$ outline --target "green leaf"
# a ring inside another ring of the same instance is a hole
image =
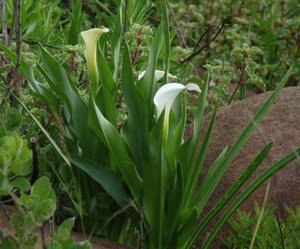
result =
[[[158,59],[162,45],[163,41],[163,21],[158,28],[157,30],[151,46],[147,68],[144,76],[138,83],[138,87],[146,102],[148,107],[148,111],[149,123],[152,119],[152,116],[154,111],[153,98],[154,94],[156,90],[157,86],[155,79],[155,72]]]
[[[10,236],[5,236],[3,240],[1,242],[0,249],[18,249],[20,248],[18,243],[16,239],[14,237]]]
[[[116,83],[114,79],[113,78],[112,72],[111,72],[106,60],[100,47],[98,47],[97,59],[99,71],[99,79],[102,86],[104,86],[111,96],[115,96],[114,95],[116,88]]]
[[[122,8],[120,5],[119,10],[119,11],[113,32],[112,39],[112,44],[111,42],[113,57],[114,67],[113,78],[116,83],[117,77],[118,79],[119,62],[121,55],[120,57],[121,44],[123,37],[122,32],[121,32],[123,24],[122,21]]]
[[[19,111],[15,108],[11,107],[12,108],[8,108],[5,112],[5,122],[6,128],[7,130],[11,130],[18,127],[22,124],[22,116]]]
[[[71,155],[70,160],[73,164],[82,170],[103,187],[106,192],[122,207],[126,207],[130,202],[130,198],[124,186],[120,177],[114,172],[110,169],[101,165],[100,164],[90,160],[78,157],[78,156]]]
[[[200,186],[195,195],[194,204],[197,208],[197,209],[199,215],[202,211],[208,200],[218,183],[221,176],[225,158],[227,150],[227,147],[225,147],[213,164],[210,168],[203,181]]]
[[[21,191],[26,192],[30,190],[31,185],[28,179],[27,179],[23,177],[20,177],[13,179],[10,183],[12,187],[19,189]]]
[[[187,185],[183,203],[186,203],[186,206],[190,205],[193,199],[192,198],[197,185],[201,170],[204,164],[208,149],[210,141],[216,118],[217,111],[215,109],[215,111],[211,119],[211,121],[205,136],[203,143],[200,148],[198,148],[199,152],[197,151],[196,150],[194,155],[195,159],[192,164],[192,165],[189,178],[186,179]],[[208,190],[205,192],[208,193]]]
[[[133,76],[132,69],[129,52],[126,45],[124,49],[123,60],[122,81],[121,86],[123,94],[125,99],[125,103],[128,108],[128,118],[125,124],[122,135],[123,135],[129,147],[136,164],[138,172],[142,175],[142,167],[144,162],[148,161],[148,153],[147,155],[149,141],[148,134],[148,122],[147,107],[144,99],[136,85]]]
[[[149,143],[149,163],[144,165],[143,180],[143,209],[147,222],[149,225],[149,238],[150,248],[162,248],[165,234],[164,232],[166,228],[165,213],[165,203],[167,191],[170,187],[170,180],[169,176],[168,167],[162,146],[162,134],[163,120],[164,112],[158,120],[151,132]]]
[[[116,126],[117,118],[117,111],[116,107],[115,102],[112,96],[104,86],[101,86],[95,99],[95,101],[98,107],[101,111],[107,120],[115,126]]]
[[[40,201],[46,200],[50,200],[54,202],[56,202],[56,197],[54,192],[51,186],[51,184],[47,177],[44,176],[44,177],[39,178],[34,184],[31,189],[31,195],[38,197]]]
[[[140,198],[142,181],[137,171],[134,163],[126,151],[125,146],[120,135],[115,127],[106,119],[98,108],[94,100],[92,98],[90,107],[93,115],[97,120],[93,120],[94,124],[94,128],[98,126],[98,128],[101,132],[100,137],[104,139],[104,142],[112,156],[118,168],[130,190],[135,200],[139,200]],[[97,123],[94,122],[97,121]]]
[[[64,107],[69,107],[63,109],[64,113],[66,122],[66,128],[72,130],[68,133],[77,135],[73,140],[79,140],[81,149],[82,149],[84,154],[92,157],[96,157],[98,147],[97,142],[93,133],[88,126],[88,108],[85,102],[79,97],[77,90],[74,85],[69,78],[65,70],[61,64],[54,58],[51,55],[47,50],[42,47],[42,65],[39,66],[40,71],[47,80],[56,94],[60,97],[61,101],[64,105]]]

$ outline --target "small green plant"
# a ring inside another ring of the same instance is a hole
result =
[[[30,183],[27,178],[31,173],[32,168],[31,159],[31,151],[27,147],[27,141],[21,138],[17,133],[18,132],[14,132],[10,135],[3,135],[0,139],[0,195],[4,196],[11,194],[14,188],[17,188],[24,192],[28,191],[30,187]]]
[[[47,177],[41,177],[32,185],[30,195],[23,192],[22,188],[16,187],[9,193],[18,209],[19,210],[10,217],[10,224],[13,232],[9,232],[3,231],[3,239],[0,245],[0,249],[30,249],[34,248],[37,242],[39,232],[38,232],[37,228],[42,228],[45,222],[49,220],[54,214],[56,207],[56,197],[49,181]],[[70,234],[70,232],[74,224],[74,219],[69,219],[62,223],[57,232],[54,231],[53,236],[46,246],[46,241],[43,241],[45,248],[57,248],[72,249],[77,248],[88,249],[92,248],[89,242],[85,242],[80,244],[76,243],[74,239]],[[20,192],[20,197],[16,194],[16,190]]]
[[[257,234],[253,248],[280,248],[295,249],[300,247],[300,209],[299,207],[294,210],[286,207],[285,214],[286,218],[282,219],[279,219],[277,213],[276,208],[273,207],[268,209],[264,212],[261,224]],[[229,223],[233,232],[224,240],[224,244],[229,248],[243,249],[249,247],[252,237],[254,228],[256,224],[260,211],[259,205],[255,204],[255,213],[246,213],[238,210],[236,219],[230,219]]]
[[[1,124],[0,147],[0,200],[8,200],[17,207],[17,211],[10,218],[11,229],[2,231],[3,238],[0,244],[0,249],[31,249],[35,247],[39,233],[37,229],[43,227],[45,222],[51,219],[54,215],[56,208],[56,196],[47,177],[42,177],[38,179],[31,186],[32,164],[32,154],[27,145],[27,140],[22,138],[16,130],[22,123],[22,119],[19,112],[14,108],[6,108],[4,115],[2,114],[0,120],[4,123]],[[87,241],[80,245],[75,242],[74,238],[70,236],[70,232],[74,224],[74,218],[63,222],[58,231],[53,233],[53,236],[46,248],[76,248],[91,249],[91,246]],[[1,211],[6,209],[0,201]],[[9,232],[11,230],[14,232]]]

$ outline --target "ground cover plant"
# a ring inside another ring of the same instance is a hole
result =
[[[262,43],[258,37],[272,26],[285,31],[283,40],[290,36],[299,18],[294,10],[297,2],[279,4],[274,1],[259,3],[250,0],[245,6],[228,1],[220,1],[220,7],[214,8],[216,3],[190,3],[136,0],[132,1],[59,1],[43,3],[33,7],[33,1],[16,1],[10,5],[2,0],[2,30],[1,59],[2,113],[13,112],[23,123],[14,127],[28,141],[38,141],[39,148],[36,152],[32,146],[32,157],[16,164],[23,167],[38,157],[38,176],[47,175],[58,194],[57,224],[69,216],[76,216],[75,229],[88,235],[93,234],[140,248],[192,248],[201,234],[206,236],[200,248],[208,248],[214,240],[222,227],[248,196],[270,177],[298,157],[300,149],[293,151],[272,165],[245,188],[243,193],[237,194],[267,155],[273,144],[269,142],[227,192],[207,214],[198,222],[209,199],[222,177],[257,125],[263,118],[285,84],[298,84],[298,50],[289,53],[288,46],[272,32]],[[251,89],[258,92],[273,89],[273,93],[259,110],[231,148],[224,148],[199,186],[198,179],[204,163],[215,121],[216,107],[245,98]],[[17,170],[12,177],[14,185],[4,183],[17,206],[31,186],[28,179],[29,171],[21,174]],[[207,133],[200,139],[204,116],[207,111],[214,111]],[[273,12],[284,11],[280,18],[267,12],[257,16],[255,10],[263,11],[271,6]],[[36,15],[42,25],[36,28],[38,22],[24,18],[24,13]],[[184,136],[186,127],[192,124],[194,128],[192,136],[188,139]],[[213,220],[215,224],[209,234],[205,234]],[[30,210],[25,199],[20,205]],[[16,36],[11,29],[4,27],[16,27]],[[284,64],[280,50],[285,51]],[[183,21],[183,16],[188,16],[189,22]],[[252,32],[253,26],[262,28]],[[249,24],[254,15],[256,21]],[[68,232],[72,226],[67,224]],[[67,18],[62,14],[68,12]]]
[[[287,209],[288,217],[284,220],[279,219],[278,214],[275,207],[272,207],[263,212],[263,217],[255,243],[254,248],[299,248],[299,207],[294,211],[288,208]],[[255,212],[251,213],[247,213],[240,211],[238,213],[238,221],[232,219],[229,222],[233,230],[232,234],[227,238],[225,243],[228,248],[247,248],[250,244],[252,237],[253,233],[253,229],[255,226],[258,218],[261,211],[259,207],[256,202],[255,208]]]

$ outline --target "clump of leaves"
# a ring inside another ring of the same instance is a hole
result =
[[[287,218],[283,220],[279,220],[276,212],[276,208],[273,207],[266,210],[263,215],[263,218],[258,231],[253,248],[281,248],[292,249],[300,247],[300,206],[294,210],[286,207]],[[260,213],[260,209],[257,203],[255,203],[255,213],[247,213],[239,210],[237,213],[237,219],[232,218],[229,222],[232,229],[232,233],[224,242],[227,248],[234,248],[239,249],[248,248],[250,244],[255,226]]]
[[[31,153],[27,146],[27,141],[21,138],[16,132],[12,132],[12,134],[7,136],[0,137],[0,195],[8,195],[12,192],[14,188],[18,188],[22,191],[28,191],[30,187],[30,183],[27,177],[31,172],[32,167],[31,162]]]

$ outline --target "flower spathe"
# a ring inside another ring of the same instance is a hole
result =
[[[163,85],[156,93],[154,97],[154,103],[156,107],[157,113],[157,119],[160,115],[161,113],[165,108],[165,112],[169,112],[175,99],[183,90],[194,91],[200,92],[200,90],[199,86],[193,83],[188,83],[190,84],[185,85],[178,83],[170,83]]]
[[[87,63],[89,76],[91,81],[91,85],[92,91],[96,94],[97,90],[99,75],[97,65],[97,44],[99,39],[102,34],[109,32],[109,28],[101,28],[103,29],[98,28],[94,28],[86,31],[81,32],[81,35],[85,43],[86,48],[85,51],[85,55]]]
[[[164,77],[165,71],[159,70],[155,70],[155,77],[156,81],[158,81],[162,78]],[[138,76],[138,80],[141,80],[144,76],[146,72],[147,71],[142,71]],[[168,72],[168,77],[176,79],[177,77],[169,73]]]
[[[198,85],[191,83],[185,85],[178,83],[168,83],[159,88],[155,95],[153,100],[156,107],[157,114],[156,112],[157,118],[158,119],[164,109],[165,111],[164,115],[163,130],[163,141],[167,141],[168,132],[169,124],[169,114],[173,104],[176,98],[182,91],[186,90],[191,91],[195,91],[199,92],[201,91]]]

